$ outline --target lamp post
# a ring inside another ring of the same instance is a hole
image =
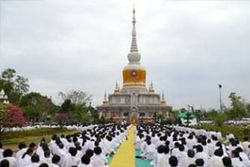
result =
[[[218,84],[219,90],[219,97],[220,109],[221,113],[223,109],[222,108],[222,102],[221,93],[222,85],[220,84]]]
[[[192,106],[188,104],[187,117],[187,127],[189,127],[190,121],[190,110]]]

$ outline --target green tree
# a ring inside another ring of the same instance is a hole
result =
[[[214,109],[211,110],[205,113],[204,114],[205,119],[208,120],[213,121],[214,124],[218,126],[222,126],[227,119],[228,121],[228,113],[226,112],[220,112]]]
[[[39,121],[47,121],[50,117],[54,116],[57,110],[57,108],[55,104],[53,103],[51,99],[46,96],[44,96],[39,93],[35,92],[31,92],[23,96],[20,102],[20,105],[23,109],[26,117],[28,121],[34,122]]]
[[[0,141],[2,138],[2,134],[5,123],[5,121],[7,110],[5,105],[1,102],[0,103]]]
[[[73,112],[70,113],[71,115],[70,114],[72,122],[76,123],[80,123],[84,124],[89,123],[90,119],[89,115],[88,114],[88,107],[85,106],[87,105],[81,104],[76,104]]]
[[[250,117],[250,103],[248,103],[246,107],[248,117],[249,115]]]
[[[27,93],[29,89],[28,79],[23,77],[19,75],[17,75],[15,80],[15,84],[14,88],[15,92],[18,92],[22,94]]]
[[[90,115],[91,119],[91,122],[96,123],[100,122],[100,120],[101,118],[97,109],[91,106],[91,102],[90,105],[88,107],[88,112],[90,112],[91,116]]]
[[[9,68],[7,69],[6,69],[2,72],[1,77],[3,79],[9,82],[13,82],[13,79],[16,75],[16,70],[14,69]]]
[[[21,98],[24,94],[28,92],[29,88],[28,79],[16,74],[16,70],[15,69],[7,68],[9,69],[5,69],[1,74],[0,79],[0,90],[3,89],[8,96],[10,103],[17,104],[19,104]]]
[[[229,115],[231,119],[238,119],[246,116],[246,107],[245,103],[241,97],[236,95],[237,94],[233,92],[231,93],[230,93],[229,97],[231,101],[231,109],[229,111]]]
[[[62,104],[61,106],[61,110],[59,111],[64,112],[70,112],[74,111],[74,109],[75,105],[71,103],[71,100],[70,99],[66,99]]]
[[[27,120],[28,121],[33,123],[33,124],[39,120],[40,116],[40,114],[38,110],[37,111],[35,106],[26,106],[24,107],[23,108],[24,114]]]
[[[222,126],[227,119],[227,117],[225,113],[219,112],[218,112],[216,116],[215,118],[214,116],[214,120],[213,120],[216,125],[220,127]]]
[[[205,119],[209,120],[214,121],[214,120],[218,114],[218,113],[219,112],[214,109],[210,110],[208,112],[204,113],[204,115]]]

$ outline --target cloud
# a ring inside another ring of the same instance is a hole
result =
[[[93,104],[98,106],[101,102],[105,91],[112,93],[116,80],[122,85],[122,69],[127,63],[127,55],[130,46],[131,32],[132,1],[120,1],[110,0],[101,2],[96,0],[89,1],[71,0],[31,0],[29,1],[1,1],[0,26],[0,71],[8,67],[15,68],[20,74],[29,78],[32,91],[38,91],[51,97],[57,102],[57,92],[72,89],[80,89],[88,92],[93,95]],[[137,0],[136,5],[138,43],[142,58],[142,64],[146,67],[148,84],[153,79],[157,92],[164,91],[169,104],[176,108],[194,104],[196,108],[202,107],[209,108],[218,108],[218,84],[223,84],[223,101],[229,106],[228,96],[230,92],[234,91],[249,101],[250,83],[250,78],[248,74],[250,70],[249,44],[250,40],[249,24],[250,10],[250,1],[167,1],[163,0],[149,1]]]

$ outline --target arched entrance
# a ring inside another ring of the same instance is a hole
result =
[[[138,110],[136,106],[133,106],[131,109],[130,115],[129,119],[130,117],[130,123],[134,124],[138,124],[138,120],[139,116],[138,114]]]

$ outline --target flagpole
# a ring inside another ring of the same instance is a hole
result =
[[[222,106],[222,102],[221,93],[222,85],[220,84],[218,85],[219,89],[219,97],[220,107],[220,111],[223,112]]]

